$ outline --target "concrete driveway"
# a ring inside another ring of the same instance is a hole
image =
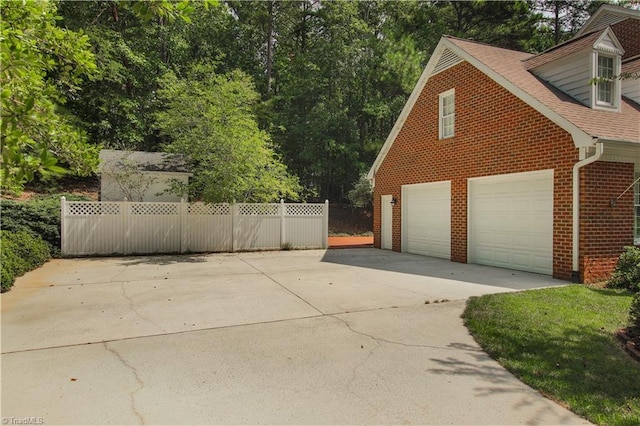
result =
[[[583,424],[587,422],[529,389],[481,351],[459,319],[469,296],[565,284],[544,276],[371,249],[354,249],[143,257],[55,260],[19,279],[13,290],[2,295],[2,417],[8,423],[32,417],[47,424],[445,424]]]

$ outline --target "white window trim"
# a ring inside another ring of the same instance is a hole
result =
[[[621,98],[621,79],[616,77],[620,75],[621,63],[621,56],[614,53],[605,52],[595,49],[592,55],[592,78],[598,78],[598,58],[602,56],[614,59],[613,60],[613,73],[614,77],[612,80],[613,84],[612,103],[604,102],[598,100],[598,84],[592,84],[592,108],[602,110],[613,111],[618,112]]]
[[[455,89],[451,89],[444,92],[439,95],[439,111],[438,115],[439,119],[439,139],[445,139],[450,138],[455,136]],[[454,109],[453,113],[444,118],[443,111],[443,99],[453,95]],[[453,132],[449,135],[444,135],[444,119],[452,116],[453,120]]]

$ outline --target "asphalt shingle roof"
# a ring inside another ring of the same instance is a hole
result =
[[[481,43],[445,36],[450,42],[552,110],[591,136],[603,139],[624,141],[640,143],[640,105],[624,97],[622,98],[619,112],[595,110],[583,104],[545,82],[527,70],[527,59],[531,59],[534,55],[487,45]]]
[[[545,51],[537,55],[528,58],[524,60],[525,66],[529,70],[567,56],[592,46],[598,38],[605,30],[599,30],[601,31],[590,33],[556,46]]]

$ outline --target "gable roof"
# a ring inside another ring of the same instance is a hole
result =
[[[577,37],[553,47],[539,54],[530,57],[524,60],[525,68],[530,70],[568,56],[588,48],[593,48],[604,39],[609,39],[615,48],[606,47],[602,50],[607,50],[613,53],[623,54],[624,50],[617,39],[610,27],[605,28],[582,35],[584,36]]]
[[[376,172],[401,129],[406,119],[431,75],[443,52],[450,51],[479,70],[500,85],[572,135],[576,147],[591,146],[594,138],[606,140],[628,142],[640,144],[640,106],[632,101],[622,97],[619,113],[591,109],[540,79],[527,70],[526,60],[533,58],[531,54],[496,47],[476,42],[464,40],[444,35],[438,44],[426,67],[368,174],[368,179],[374,179]]]
[[[187,164],[184,158],[179,155],[161,152],[127,151],[102,149],[99,155],[101,170],[108,165],[117,169],[121,169],[126,164],[134,164],[140,171],[170,173],[189,174]]]
[[[607,27],[628,18],[640,19],[640,11],[623,7],[608,4],[604,4],[587,20],[576,34],[577,37],[587,33]]]

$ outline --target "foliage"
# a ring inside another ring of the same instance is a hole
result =
[[[112,149],[157,151],[162,141],[154,130],[154,115],[162,105],[158,100],[156,94],[161,76],[171,69],[178,70],[190,63],[193,51],[197,52],[201,49],[215,57],[219,53],[206,50],[206,46],[226,42],[212,30],[204,31],[209,26],[215,29],[219,26],[220,7],[210,7],[218,2],[209,0],[198,2],[148,1],[119,1],[61,2],[60,9],[65,27],[85,31],[90,38],[98,70],[93,79],[85,83],[81,92],[67,103],[68,108],[81,120],[92,142]],[[192,25],[203,31],[198,37],[189,38]]]
[[[15,278],[20,276],[40,266],[51,258],[48,245],[39,237],[35,237],[28,232],[22,231],[16,233],[3,230],[0,231],[2,244],[0,250],[0,261],[2,270],[1,279],[1,292],[7,291],[13,286]]]
[[[59,253],[61,247],[60,232],[61,213],[60,210],[60,196],[65,195],[68,200],[82,200],[87,198],[66,194],[59,194],[61,195],[48,196],[27,201],[18,202],[4,199],[0,202],[0,215],[2,218],[2,229],[14,233],[26,232],[35,238],[41,238],[44,242],[48,244],[50,252],[55,255]]]
[[[2,2],[0,9],[2,24],[0,43],[0,74],[2,122],[0,133],[2,144],[1,184],[3,189],[19,193],[25,183],[39,177],[45,179],[64,174],[66,165],[75,175],[86,176],[93,172],[97,164],[97,148],[86,144],[85,134],[74,124],[74,119],[61,108],[66,98],[75,96],[83,77],[92,74],[96,66],[89,48],[88,39],[82,32],[74,32],[56,26],[57,12],[55,3],[46,1]]]
[[[640,337],[640,291],[634,297],[629,311],[629,315],[628,332],[633,335]]]
[[[606,285],[611,288],[624,288],[636,292],[640,291],[640,247],[625,247],[625,251],[620,256],[612,276]]]
[[[366,175],[361,175],[360,179],[356,183],[353,189],[348,192],[348,197],[352,206],[359,208],[366,208],[371,206],[372,204],[373,188],[370,181],[367,179]]]
[[[217,75],[230,75],[240,69],[259,94],[251,108],[260,129],[268,134],[273,142],[270,147],[293,174],[298,176],[305,193],[335,202],[347,201],[352,184],[369,168],[400,113],[441,35],[448,34],[518,50],[539,51],[551,46],[557,36],[563,40],[573,34],[599,2],[542,0],[489,2],[485,1],[447,2],[403,1],[329,2],[302,0],[293,2],[229,0],[208,8],[209,3],[162,0],[157,2],[116,1],[60,2],[61,25],[75,31],[83,31],[90,37],[98,70],[93,79],[84,81],[82,89],[67,97],[66,107],[81,121],[91,142],[115,149],[157,151],[172,142],[165,123],[156,123],[158,116],[169,108],[167,96],[158,96],[166,75],[172,73],[178,81],[188,77],[199,63],[214,62]]]
[[[571,286],[513,293],[489,295],[470,299],[463,316],[466,325],[476,340],[491,357],[497,360],[523,382],[576,413],[596,424],[619,425],[639,424],[640,413],[640,365],[622,349],[614,333],[625,324],[632,294],[620,290],[596,289],[580,285]]]
[[[167,103],[166,109],[157,115],[159,130],[171,140],[166,150],[182,155],[186,160],[193,175],[189,185],[190,197],[208,202],[273,202],[281,198],[298,199],[300,189],[297,179],[289,174],[272,148],[268,134],[258,128],[253,109],[258,97],[249,78],[241,70],[218,75],[211,64],[200,64],[193,67],[184,79],[178,79],[172,72],[166,75],[158,97]]]
[[[100,172],[103,178],[110,177],[116,184],[125,198],[129,201],[139,202],[143,201],[144,195],[153,184],[157,182],[157,177],[151,174],[143,172],[135,161],[131,159],[131,152],[124,152],[121,158],[101,164],[101,168]]]

